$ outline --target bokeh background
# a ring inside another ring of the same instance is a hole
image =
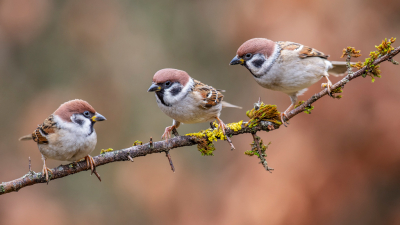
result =
[[[34,171],[41,171],[42,163],[37,146],[32,142],[18,142],[19,137],[29,133],[62,103],[75,98],[85,99],[109,120],[95,125],[99,140],[93,155],[98,155],[102,148],[122,149],[131,146],[136,139],[146,143],[151,136],[158,140],[172,120],[161,112],[156,105],[154,94],[146,92],[155,71],[169,67],[185,70],[193,77],[207,84],[226,90],[225,100],[243,106],[244,110],[224,109],[222,119],[227,123],[246,119],[245,113],[261,95],[263,102],[277,105],[281,112],[291,103],[287,95],[260,88],[245,67],[228,66],[238,47],[246,40],[255,37],[265,37],[277,41],[295,41],[315,48],[331,56],[330,60],[338,60],[344,47],[353,46],[362,51],[364,59],[384,37],[400,37],[400,1],[392,0],[289,0],[273,1],[251,0],[191,0],[137,1],[79,0],[60,1],[42,0],[0,0],[0,182],[15,179],[27,173],[29,156]],[[259,133],[263,140],[272,143],[267,152],[269,165],[276,169],[271,175],[259,165],[257,158],[244,155],[252,140],[251,135],[240,135],[232,138],[237,149],[231,152],[226,142],[217,142],[215,156],[209,157],[201,156],[194,145],[171,151],[176,171],[172,173],[165,155],[157,154],[135,159],[134,163],[126,162],[114,163],[99,167],[103,182],[86,172],[22,189],[18,192],[0,196],[0,224],[250,224],[400,224],[400,103],[400,67],[385,62],[382,66],[382,77],[372,84],[369,78],[358,78],[345,87],[342,100],[334,100],[326,97],[315,103],[315,108],[311,115],[302,114],[294,118],[288,127],[269,133]],[[184,125],[178,129],[181,134],[198,131],[210,126],[206,124]],[[319,84],[315,84],[299,99],[304,100],[320,90]],[[60,162],[48,159],[48,167],[58,166]]]

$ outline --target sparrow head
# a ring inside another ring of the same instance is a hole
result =
[[[107,119],[106,118],[100,114],[96,112],[94,108],[87,102],[83,100],[77,99],[63,103],[53,114],[61,118],[63,121],[68,122],[72,122],[77,124],[80,125],[88,124],[92,126],[95,122],[99,121],[103,121]]]
[[[193,82],[189,75],[184,71],[180,70],[167,68],[168,69],[163,69],[156,72],[153,78],[152,84],[148,90],[148,92],[155,92],[157,98],[162,104],[166,106],[170,106],[176,102],[179,101],[185,97],[187,93],[191,90],[191,84]]]
[[[239,64],[244,66],[248,69],[255,75],[259,75],[264,69],[270,65],[276,48],[276,43],[268,39],[262,38],[254,38],[245,42],[241,45],[237,51],[237,55],[231,60],[230,65],[235,65]]]

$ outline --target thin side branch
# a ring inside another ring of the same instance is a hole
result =
[[[256,146],[258,154],[259,154],[260,162],[263,166],[268,172],[273,173],[271,172],[275,169],[269,167],[267,162],[264,156],[262,151],[261,150],[261,146],[259,140],[260,138],[254,133],[252,133],[253,138],[254,142],[254,143]]]
[[[169,150],[176,148],[195,145],[202,141],[200,138],[192,136],[178,136],[167,141],[169,142],[163,141],[154,142],[150,138],[150,142],[142,145],[133,146],[125,149],[108,152],[99,155],[93,158],[97,167],[106,164],[119,161],[133,161],[133,158],[144,156],[150,154],[163,152],[167,154],[172,170],[175,170],[169,155]],[[46,183],[46,177],[41,173],[36,173],[30,170],[27,174],[20,178],[7,182],[0,183],[0,195],[18,191],[22,188],[40,183]],[[60,166],[52,169],[51,177],[49,179],[53,180],[68,176],[73,174],[92,169],[86,163],[85,161],[82,161]],[[268,132],[279,128],[279,125],[270,122],[262,121],[259,124],[251,128],[247,127],[247,123],[242,123],[242,129],[238,131],[234,131],[228,128],[225,134],[229,137],[246,133],[250,134],[254,134],[258,131],[264,131]],[[298,107],[290,111],[286,116],[289,119],[304,111],[307,106],[310,105],[319,99],[328,94],[327,89],[326,89],[314,95]],[[362,75],[367,68],[365,67],[355,72],[350,74],[335,84],[330,88],[333,90],[346,84],[350,81]],[[388,54],[377,59],[373,63],[373,65],[377,65],[385,61],[392,61],[392,58],[400,52],[400,47],[397,47]]]

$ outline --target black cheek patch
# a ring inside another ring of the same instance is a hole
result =
[[[90,133],[87,135],[89,136],[93,133],[94,129],[93,125],[94,127],[94,122],[92,122],[90,126]]]
[[[80,119],[76,119],[73,121],[81,126],[83,125],[84,121]]]
[[[173,87],[175,88],[171,89],[170,94],[171,92],[172,96],[176,96],[177,95],[181,92],[182,88],[178,86],[179,87]]]
[[[242,65],[249,70],[249,72],[254,76],[252,77],[259,78],[259,76],[256,76],[252,71],[247,64],[249,62],[246,62]]]
[[[265,61],[264,59],[256,59],[258,60],[254,60],[252,63],[256,68],[260,68],[263,64]]]
[[[160,90],[162,91],[157,91],[156,94],[158,98],[161,102],[162,104],[168,107],[171,105],[166,104],[164,100],[164,90]]]

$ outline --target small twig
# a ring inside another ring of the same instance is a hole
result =
[[[254,104],[254,109],[257,110],[260,108],[261,104],[261,98],[260,96],[258,102]]]
[[[166,141],[167,146],[166,148],[167,150],[165,151],[166,155],[166,156],[168,159],[169,163],[171,167],[171,169],[174,173],[175,171],[175,170],[172,160],[170,153],[169,155],[170,148],[171,150],[170,146],[170,142],[171,140],[170,139]]]
[[[92,172],[96,175],[100,182],[101,182],[101,178],[99,174],[98,174],[96,170],[95,170]]]
[[[168,158],[170,166],[171,166],[171,169],[174,173],[175,171],[175,170],[172,160],[170,153],[169,155],[169,150],[164,153],[166,153],[166,157]]]
[[[399,65],[399,62],[395,61],[392,57],[389,61],[395,65]]]
[[[29,170],[28,174],[33,175],[34,173],[31,169],[31,159],[32,158],[28,157],[29,165]]]
[[[351,54],[348,54],[346,60],[347,72],[349,76],[350,74],[350,77],[353,73],[351,65],[351,56],[352,58]]]
[[[230,144],[231,150],[234,150],[235,148],[231,140],[228,135],[225,135],[227,142]]]
[[[265,161],[265,158],[264,158],[260,148],[259,141],[258,143],[259,136],[256,135],[256,133],[252,133],[253,139],[256,145],[257,149],[258,152],[262,161]]]
[[[257,133],[252,133],[253,138],[255,145],[256,145],[260,160],[262,161],[260,162],[263,166],[268,172],[273,173],[271,172],[275,169],[269,167],[265,158],[263,155],[262,151],[261,150],[260,144],[258,140],[260,138],[255,134]]]
[[[134,162],[133,158],[129,155],[127,156],[130,161],[133,162]]]
[[[29,173],[31,173],[32,172],[31,167],[31,161],[30,157],[28,157],[29,163]]]
[[[153,148],[153,141],[151,136],[150,139],[149,144],[150,148]]]

